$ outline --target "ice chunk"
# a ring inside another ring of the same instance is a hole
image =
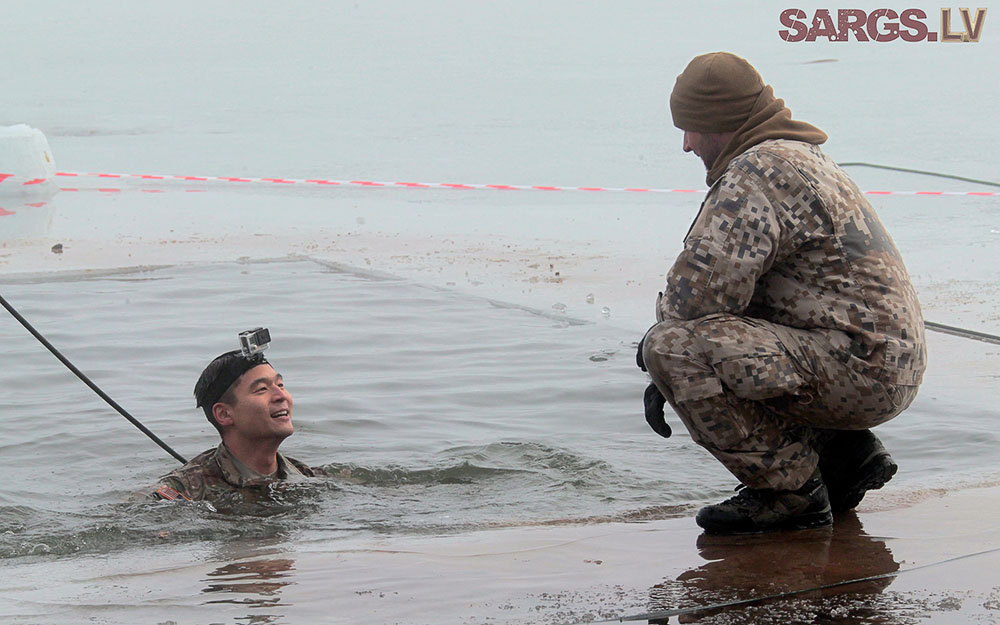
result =
[[[0,181],[0,195],[23,195],[49,192],[56,170],[53,156],[45,136],[41,131],[24,124],[10,126],[0,126]]]

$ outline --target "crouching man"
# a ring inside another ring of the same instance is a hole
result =
[[[646,420],[662,436],[671,434],[662,413],[669,402],[696,442],[706,449],[745,485],[733,498],[701,509],[695,521],[709,533],[744,533],[828,525],[834,513],[857,506],[866,491],[882,487],[896,472],[896,464],[870,429],[900,414],[914,399],[926,365],[923,317],[900,254],[863,193],[818,146],[828,138],[819,128],[791,119],[790,112],[745,59],[721,51],[696,57],[678,77],[669,100],[674,125],[684,131],[683,148],[703,160],[710,188],[656,304],[657,321],[639,344],[638,363],[653,379],[645,394]]]

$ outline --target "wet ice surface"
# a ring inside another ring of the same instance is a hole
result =
[[[694,554],[693,507],[730,494],[731,480],[680,432],[666,442],[648,432],[639,412],[644,377],[633,367],[633,343],[652,322],[653,301],[700,200],[700,195],[362,189],[119,181],[111,193],[96,179],[60,182],[80,190],[27,200],[0,198],[0,286],[4,295],[106,390],[188,457],[213,444],[213,433],[191,405],[191,385],[205,360],[228,348],[238,329],[267,324],[276,338],[272,354],[295,391],[297,432],[285,449],[310,463],[332,465],[334,478],[278,494],[269,505],[219,515],[199,506],[170,507],[121,503],[122,498],[172,466],[173,461],[83,387],[10,319],[0,327],[8,361],[0,465],[9,476],[0,492],[0,549],[4,558],[3,620],[24,623],[127,622],[576,622],[688,604],[690,584],[715,562]],[[828,131],[830,156],[996,179],[998,129],[981,103],[995,100],[999,53],[988,23],[981,44],[784,44],[776,36],[779,5],[634,3],[629,6],[515,2],[486,6],[453,2],[305,4],[290,12],[262,4],[142,6],[53,2],[20,7],[4,17],[3,124],[27,123],[46,132],[60,171],[701,189],[704,175],[698,159],[682,154],[665,109],[671,81],[692,55],[724,48],[748,56],[798,116]],[[902,527],[892,510],[948,492],[995,482],[997,346],[931,333],[931,368],[913,409],[878,430],[902,466],[898,478],[863,504],[864,526],[844,542],[818,543],[833,564],[862,556],[837,544],[889,549],[898,567],[998,544],[994,534],[925,530],[935,510],[913,506],[914,526]],[[997,198],[878,196],[871,199],[907,260],[929,320],[998,334]],[[762,622],[839,612],[845,621],[924,622],[991,621],[998,598],[979,560],[901,577],[880,594],[743,612]],[[872,190],[996,190],[969,183],[852,167],[860,188]],[[748,596],[738,577],[717,579],[701,600]],[[829,579],[816,570],[764,577],[782,588]],[[753,545],[740,544],[722,555],[738,572],[769,565],[745,560]]]
[[[981,542],[997,542],[996,526],[960,536],[948,531],[929,532],[919,523],[899,524],[899,515],[867,514],[864,528],[855,517],[841,518],[833,529],[709,541],[684,519],[631,525],[606,524],[463,533],[459,535],[330,541],[305,533],[287,537],[245,537],[227,542],[178,544],[169,541],[120,554],[17,563],[18,580],[5,590],[9,613],[46,615],[46,622],[78,622],[85,617],[100,622],[176,622],[331,622],[583,623],[636,615],[639,623],[667,612],[685,611],[679,622],[740,623],[935,623],[994,622],[999,604],[995,578],[987,573],[999,564],[996,552],[921,568],[930,552],[976,553]],[[699,612],[693,608],[741,601],[858,579],[862,581],[779,598]],[[912,509],[920,518],[938,517],[934,507]],[[58,579],[59,594],[45,587]],[[893,534],[879,532],[892,526]]]

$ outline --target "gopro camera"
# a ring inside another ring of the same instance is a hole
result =
[[[269,345],[271,339],[268,328],[259,327],[239,333],[239,339],[243,356],[247,358],[251,358],[264,351]]]

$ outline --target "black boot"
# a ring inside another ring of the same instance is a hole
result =
[[[832,524],[831,508],[826,488],[818,470],[802,487],[794,491],[778,491],[743,487],[737,495],[723,502],[701,508],[695,520],[706,532],[714,534],[737,534],[756,533],[787,529],[804,529],[824,526]]]
[[[868,490],[879,489],[892,479],[898,467],[877,437],[869,430],[841,430],[833,433],[832,437],[823,447],[820,456],[819,466],[823,480],[827,484],[832,510],[837,513],[852,509],[858,505]]]

